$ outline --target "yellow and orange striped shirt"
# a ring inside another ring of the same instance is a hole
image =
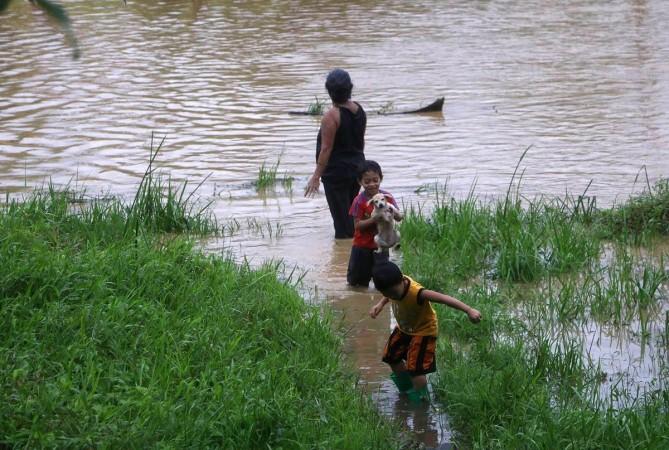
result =
[[[403,297],[399,300],[392,300],[392,311],[400,329],[404,334],[423,336],[438,336],[438,326],[437,315],[429,301],[419,299],[421,291],[424,290],[423,286],[409,277],[405,275],[409,282],[409,286]]]

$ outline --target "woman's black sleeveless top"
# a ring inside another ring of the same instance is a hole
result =
[[[353,113],[348,109],[343,107],[339,107],[340,115],[340,125],[336,132],[334,140],[332,152],[325,170],[322,174],[322,178],[356,178],[359,170],[362,166],[365,160],[364,151],[364,138],[366,127],[366,114],[361,105],[356,102],[359,107],[357,113]],[[318,160],[321,148],[321,131],[320,128],[317,139],[316,156],[316,160]]]

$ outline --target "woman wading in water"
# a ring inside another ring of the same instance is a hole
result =
[[[307,184],[305,196],[313,196],[319,189],[320,180],[322,179],[326,198],[333,221],[336,239],[351,238],[354,233],[353,219],[349,214],[349,209],[360,189],[357,174],[365,160],[364,149],[364,137],[366,129],[366,113],[360,104],[351,100],[353,84],[348,73],[341,69],[334,69],[327,76],[325,86],[334,105],[323,116],[317,140],[316,155],[316,167]]]

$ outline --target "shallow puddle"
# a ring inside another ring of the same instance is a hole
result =
[[[644,280],[644,268],[652,268],[659,274],[668,270],[667,242],[654,242],[650,248],[634,248],[616,249],[610,245],[605,245],[600,258],[591,268],[578,273],[554,276],[548,285],[546,279],[537,284],[516,286],[512,291],[517,302],[514,313],[530,330],[538,329],[551,343],[552,351],[577,348],[586,367],[591,366],[598,374],[599,387],[597,400],[618,408],[632,405],[647,393],[666,389],[669,371],[667,354],[669,345],[669,280],[664,279],[653,293],[653,299],[645,309],[636,303],[649,283]],[[562,290],[568,293],[563,299]],[[565,315],[561,316],[565,305]]]

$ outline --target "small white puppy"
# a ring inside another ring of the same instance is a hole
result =
[[[378,247],[377,252],[381,252],[389,248],[394,247],[399,244],[400,236],[399,232],[395,228],[395,219],[401,220],[401,214],[395,206],[387,202],[383,193],[377,193],[367,202],[375,207],[371,215],[372,218],[377,218],[376,222],[377,228],[377,233],[374,238],[374,240]]]

